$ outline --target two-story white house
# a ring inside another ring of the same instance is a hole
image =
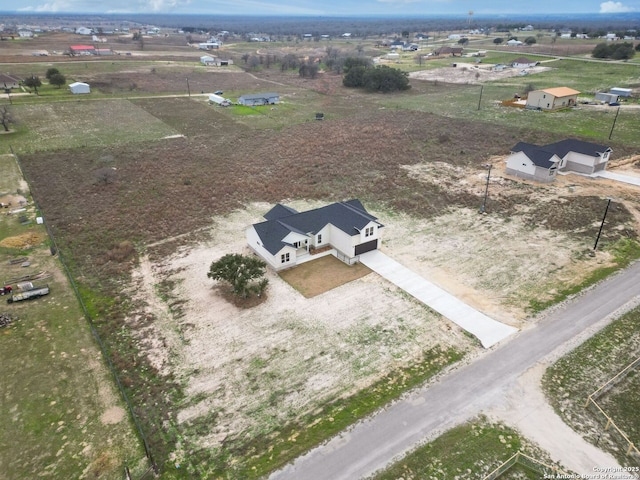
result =
[[[279,203],[263,216],[266,221],[252,225],[246,231],[246,236],[249,247],[254,251],[271,267],[276,270],[282,270],[327,255],[333,255],[348,264],[357,263],[359,255],[378,248],[380,243],[380,230],[383,226],[376,217],[368,213],[360,201],[355,199],[344,202],[339,202],[304,212],[298,212]]]

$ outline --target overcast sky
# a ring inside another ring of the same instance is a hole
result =
[[[477,14],[543,14],[566,13],[611,13],[640,12],[640,0],[605,1],[583,0],[381,0],[123,0],[110,0],[105,2],[97,0],[22,0],[11,2],[0,0],[0,10],[8,10],[9,4],[14,8],[19,5],[18,11],[23,12],[78,13],[162,13],[195,14],[260,15],[364,16],[373,15],[422,16],[434,14],[468,15],[469,10]]]

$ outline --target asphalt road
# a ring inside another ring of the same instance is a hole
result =
[[[566,342],[572,342],[586,330],[608,317],[621,314],[640,293],[640,266],[639,262],[557,309],[529,329],[522,331],[510,340],[490,351],[474,362],[456,370],[433,385],[418,391],[395,403],[371,418],[361,422],[321,446],[314,449],[283,469],[271,475],[270,479],[321,480],[358,479],[371,474],[414,447],[419,443],[475,416],[491,405],[527,370]]]

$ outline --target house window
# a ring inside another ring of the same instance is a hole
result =
[[[318,234],[317,237],[317,242],[315,243],[320,244],[322,243],[322,234]]]
[[[365,230],[365,237],[373,236],[374,234],[374,227],[367,227]]]
[[[286,263],[290,261],[290,253],[283,253],[285,254],[281,254],[281,263]]]
[[[299,248],[301,244],[300,242],[294,242],[293,244],[294,248]]]

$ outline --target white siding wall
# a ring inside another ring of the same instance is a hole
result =
[[[586,166],[593,167],[596,163],[600,163],[600,159],[596,159],[593,157],[586,155],[574,152],[570,152],[565,156],[565,160],[572,163]]]
[[[361,231],[359,241],[355,238],[353,239],[357,241],[353,244],[354,246],[359,244],[368,242],[377,239],[379,236],[378,228],[377,224],[373,222],[369,222]],[[366,236],[366,232],[368,228],[373,228],[373,235]]]
[[[355,242],[354,238],[348,235],[334,226],[329,223],[330,231],[330,242],[333,247],[350,257],[354,257],[354,248]],[[323,235],[323,242],[325,241]],[[359,238],[357,235],[355,239]]]
[[[331,226],[327,225],[322,229],[313,237],[313,241],[312,243],[316,248],[320,248],[327,245],[331,244]],[[321,236],[321,243],[318,242],[318,237]]]
[[[285,247],[275,255],[271,255],[269,251],[265,249],[254,227],[252,226],[246,230],[246,237],[248,245],[254,251],[273,269],[278,270],[295,265],[296,261],[296,250],[292,247]],[[289,262],[283,264],[281,261],[281,254],[289,252]]]
[[[519,172],[523,173],[527,175],[535,175],[535,166],[531,160],[527,156],[524,152],[516,152],[509,156],[507,160],[507,173],[514,174],[518,173],[511,173],[511,171],[515,172]]]

